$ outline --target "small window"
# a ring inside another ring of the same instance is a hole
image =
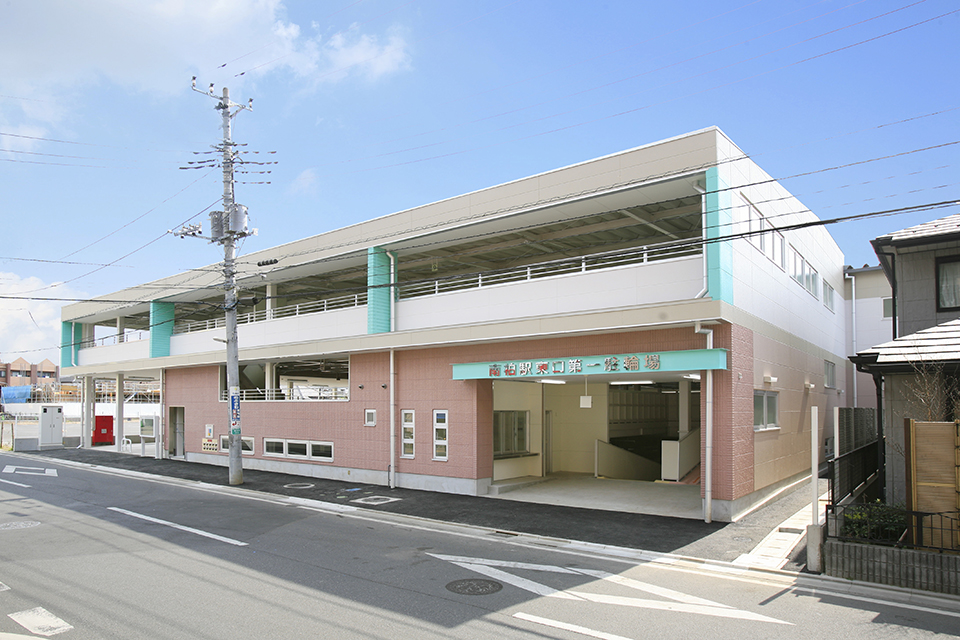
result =
[[[376,409],[366,409],[364,412],[364,426],[376,426]]]
[[[778,392],[773,391],[755,390],[754,401],[754,429],[758,430],[773,429],[778,428]]]
[[[254,455],[254,437],[241,437],[241,455]],[[220,451],[224,453],[229,453],[229,435],[220,435]]]
[[[275,456],[283,456],[285,453],[284,441],[279,439],[274,439],[264,438],[264,455]]]
[[[494,430],[493,434],[494,446],[494,458],[500,458],[513,457],[525,454],[529,452],[527,432],[528,420],[528,411],[494,411]]]
[[[936,262],[937,280],[937,311],[948,311],[960,309],[960,256],[952,256],[944,258],[937,258]]]
[[[888,297],[886,298],[882,298],[882,319],[892,319],[894,314],[893,311],[894,306],[892,297]]]
[[[316,459],[331,461],[333,460],[333,442],[309,442],[310,452],[310,457]]]
[[[415,412],[412,410],[401,410],[401,457],[406,458],[415,458]]]
[[[836,388],[836,364],[833,362],[824,360],[824,386],[828,388]]]
[[[823,301],[825,306],[832,312],[834,311],[834,295],[835,291],[831,285],[829,285],[824,279],[823,284]]]
[[[301,441],[288,440],[286,443],[286,455],[293,457],[307,457],[307,442]]]
[[[818,272],[810,265],[806,264],[805,269],[806,289],[819,300],[820,294],[820,281]]]
[[[433,414],[434,419],[433,422],[434,441],[433,460],[448,460],[448,414],[446,410],[435,410]]]

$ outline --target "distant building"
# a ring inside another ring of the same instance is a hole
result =
[[[59,367],[47,358],[38,364],[33,364],[21,357],[12,362],[0,362],[0,386],[24,386],[28,385],[55,386],[59,380]]]

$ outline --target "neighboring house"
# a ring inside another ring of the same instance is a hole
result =
[[[848,306],[846,330],[847,340],[847,355],[853,356],[863,349],[892,339],[893,323],[893,304],[891,288],[881,266],[865,266],[861,268],[845,267],[845,283],[844,296]],[[855,367],[847,366],[847,385],[850,395],[847,399],[848,406],[873,408],[877,408],[877,392],[871,374],[857,371]]]
[[[960,235],[960,213],[875,238],[872,243],[891,287],[894,320],[893,339],[860,351],[851,359],[859,371],[872,375],[883,394],[881,418],[885,442],[885,474],[886,500],[891,503],[904,503],[906,498],[904,449],[904,418],[930,421],[951,420],[958,417],[946,396],[949,380],[960,376]]]
[[[238,280],[245,296],[257,302],[240,310],[239,329],[244,467],[481,496],[505,481],[564,472],[621,476],[678,478],[700,463],[705,517],[730,521],[810,473],[810,406],[818,406],[828,437],[834,407],[847,404],[844,274],[842,253],[816,217],[715,128],[711,128],[382,217],[244,256]],[[63,373],[88,379],[133,376],[162,380],[164,450],[194,461],[225,465],[228,427],[219,269],[214,265],[63,308]],[[144,331],[147,339],[110,342],[109,334]]]
[[[28,362],[23,358],[19,358],[9,363],[0,362],[0,386],[23,386],[30,385],[53,386],[59,381],[59,366],[47,359],[38,364]]]

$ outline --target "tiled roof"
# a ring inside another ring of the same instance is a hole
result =
[[[876,364],[885,364],[960,361],[960,319],[956,319],[882,344],[860,352],[856,356],[877,356]]]
[[[928,222],[884,235],[876,239],[879,241],[895,244],[900,242],[944,235],[960,234],[960,213],[949,216]]]

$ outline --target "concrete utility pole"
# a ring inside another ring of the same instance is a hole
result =
[[[206,92],[197,89],[195,76],[192,85],[193,90],[219,100],[215,108],[221,112],[223,135],[221,146],[223,179],[223,211],[210,212],[211,235],[204,239],[224,245],[224,297],[226,336],[226,364],[229,401],[229,485],[243,484],[242,465],[239,372],[239,352],[237,334],[237,311],[238,299],[236,285],[235,253],[237,240],[252,235],[256,235],[256,229],[248,230],[247,208],[234,201],[234,165],[237,158],[236,145],[232,140],[232,119],[242,110],[252,110],[252,99],[245,106],[230,101],[228,88],[224,86],[222,97],[216,97],[212,83]],[[202,237],[200,225],[190,225],[175,233],[181,236]]]

